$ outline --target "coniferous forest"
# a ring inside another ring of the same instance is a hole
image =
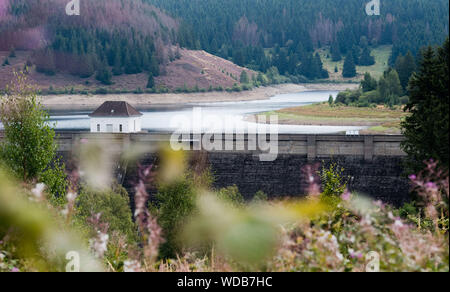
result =
[[[299,0],[182,0],[146,0],[182,21],[178,34],[178,42],[183,46],[195,49],[202,49],[225,58],[229,58],[239,65],[243,65],[264,72],[272,66],[276,66],[281,74],[302,75],[310,79],[327,78],[326,72],[322,72],[321,63],[313,53],[314,49],[331,45],[333,58],[337,61],[352,53],[356,65],[370,65],[374,62],[370,57],[370,47],[386,44],[393,45],[389,64],[394,65],[399,55],[404,55],[410,50],[415,56],[424,45],[440,45],[448,34],[448,1],[442,0],[433,1],[415,0],[382,1],[382,16],[367,16],[365,12],[366,1],[356,0],[319,1]]]
[[[177,54],[171,47],[177,45],[190,49],[201,49],[251,69],[265,73],[276,68],[281,75],[295,76],[294,82],[329,78],[329,73],[323,66],[323,60],[315,50],[319,48],[328,48],[333,61],[346,60],[348,67],[342,75],[349,78],[354,77],[353,66],[371,66],[376,62],[370,52],[379,45],[393,45],[389,65],[395,65],[399,56],[404,56],[409,52],[415,57],[422,46],[442,44],[448,34],[448,1],[406,0],[384,1],[381,8],[383,13],[379,16],[368,16],[365,12],[366,1],[356,0],[319,1],[301,0],[143,0],[81,1],[81,17],[67,19],[64,13],[65,0],[11,0],[2,13],[0,33],[0,50],[31,49],[35,52],[28,62],[36,66],[37,71],[49,75],[62,71],[84,78],[94,76],[105,85],[111,84],[111,75],[133,74],[147,72],[156,78],[160,73],[160,68],[176,58]]]
[[[65,15],[66,0],[15,0],[10,2],[4,17],[0,18],[0,50],[34,50],[29,65],[36,65],[36,71],[49,75],[53,75],[57,72],[64,70],[75,76],[86,78],[96,74],[96,78],[104,84],[110,83],[111,75],[132,74],[148,72],[155,76],[159,75],[159,67],[168,62],[171,54],[171,45],[175,44],[176,32],[178,25],[177,21],[166,15],[156,8],[141,1],[105,1],[81,1],[81,8],[83,12],[79,17],[71,18]]]

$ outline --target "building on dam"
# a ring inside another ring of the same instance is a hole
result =
[[[94,133],[136,133],[141,132],[141,124],[142,114],[129,104],[123,101],[107,101],[92,113],[89,115],[90,119],[90,130]]]

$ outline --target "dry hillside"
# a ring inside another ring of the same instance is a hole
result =
[[[238,66],[229,61],[202,51],[194,51],[181,49],[180,52],[181,58],[169,63],[166,67],[162,69],[162,75],[156,78],[156,85],[167,87],[171,89],[184,88],[182,87],[192,88],[196,86],[207,89],[211,86],[215,88],[220,86],[224,88],[232,87],[235,83],[239,83],[240,74],[244,69],[248,72],[250,79],[255,72],[249,70]],[[51,87],[55,89],[68,88],[94,90],[99,87],[106,87],[99,82],[95,79],[95,75],[89,78],[84,79],[69,74],[59,73],[53,76],[48,76],[44,74],[36,72],[35,68],[31,68],[29,76],[30,80],[42,89],[47,89]],[[128,90],[145,89],[147,84],[148,76],[145,72],[140,74],[113,76],[112,80],[114,84],[107,87],[115,90],[122,89]],[[14,71],[22,70],[30,56],[31,52],[27,51],[18,51],[15,58],[8,58],[10,65],[0,66],[0,88],[4,88],[10,81]],[[3,63],[3,60],[8,56],[9,52],[5,51],[0,51],[0,62]]]

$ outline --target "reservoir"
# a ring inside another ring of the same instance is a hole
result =
[[[171,132],[177,130],[188,131],[194,123],[194,112],[201,112],[202,117],[201,126],[201,131],[213,131],[219,133],[229,133],[238,131],[248,132],[248,130],[257,126],[254,122],[249,121],[249,116],[266,112],[274,111],[286,108],[308,105],[321,102],[326,102],[331,94],[335,98],[339,91],[307,91],[303,92],[277,95],[265,100],[207,103],[197,103],[178,105],[157,106],[153,109],[142,111],[143,115],[142,120],[142,130],[150,132]],[[89,116],[90,112],[78,111],[60,111],[56,112],[50,112],[52,123],[56,123],[56,129],[60,131],[88,131],[90,127],[89,120]],[[277,125],[279,134],[330,134],[339,133],[347,131],[355,131],[364,129],[366,127],[344,126],[321,126],[299,125]],[[212,117],[216,122],[212,126],[211,121],[208,117]],[[185,121],[180,124],[177,120]]]

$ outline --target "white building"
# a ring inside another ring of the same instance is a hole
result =
[[[107,101],[91,114],[89,115],[90,119],[90,128],[92,133],[136,133],[141,131],[141,120],[142,114],[126,102],[118,101]]]

